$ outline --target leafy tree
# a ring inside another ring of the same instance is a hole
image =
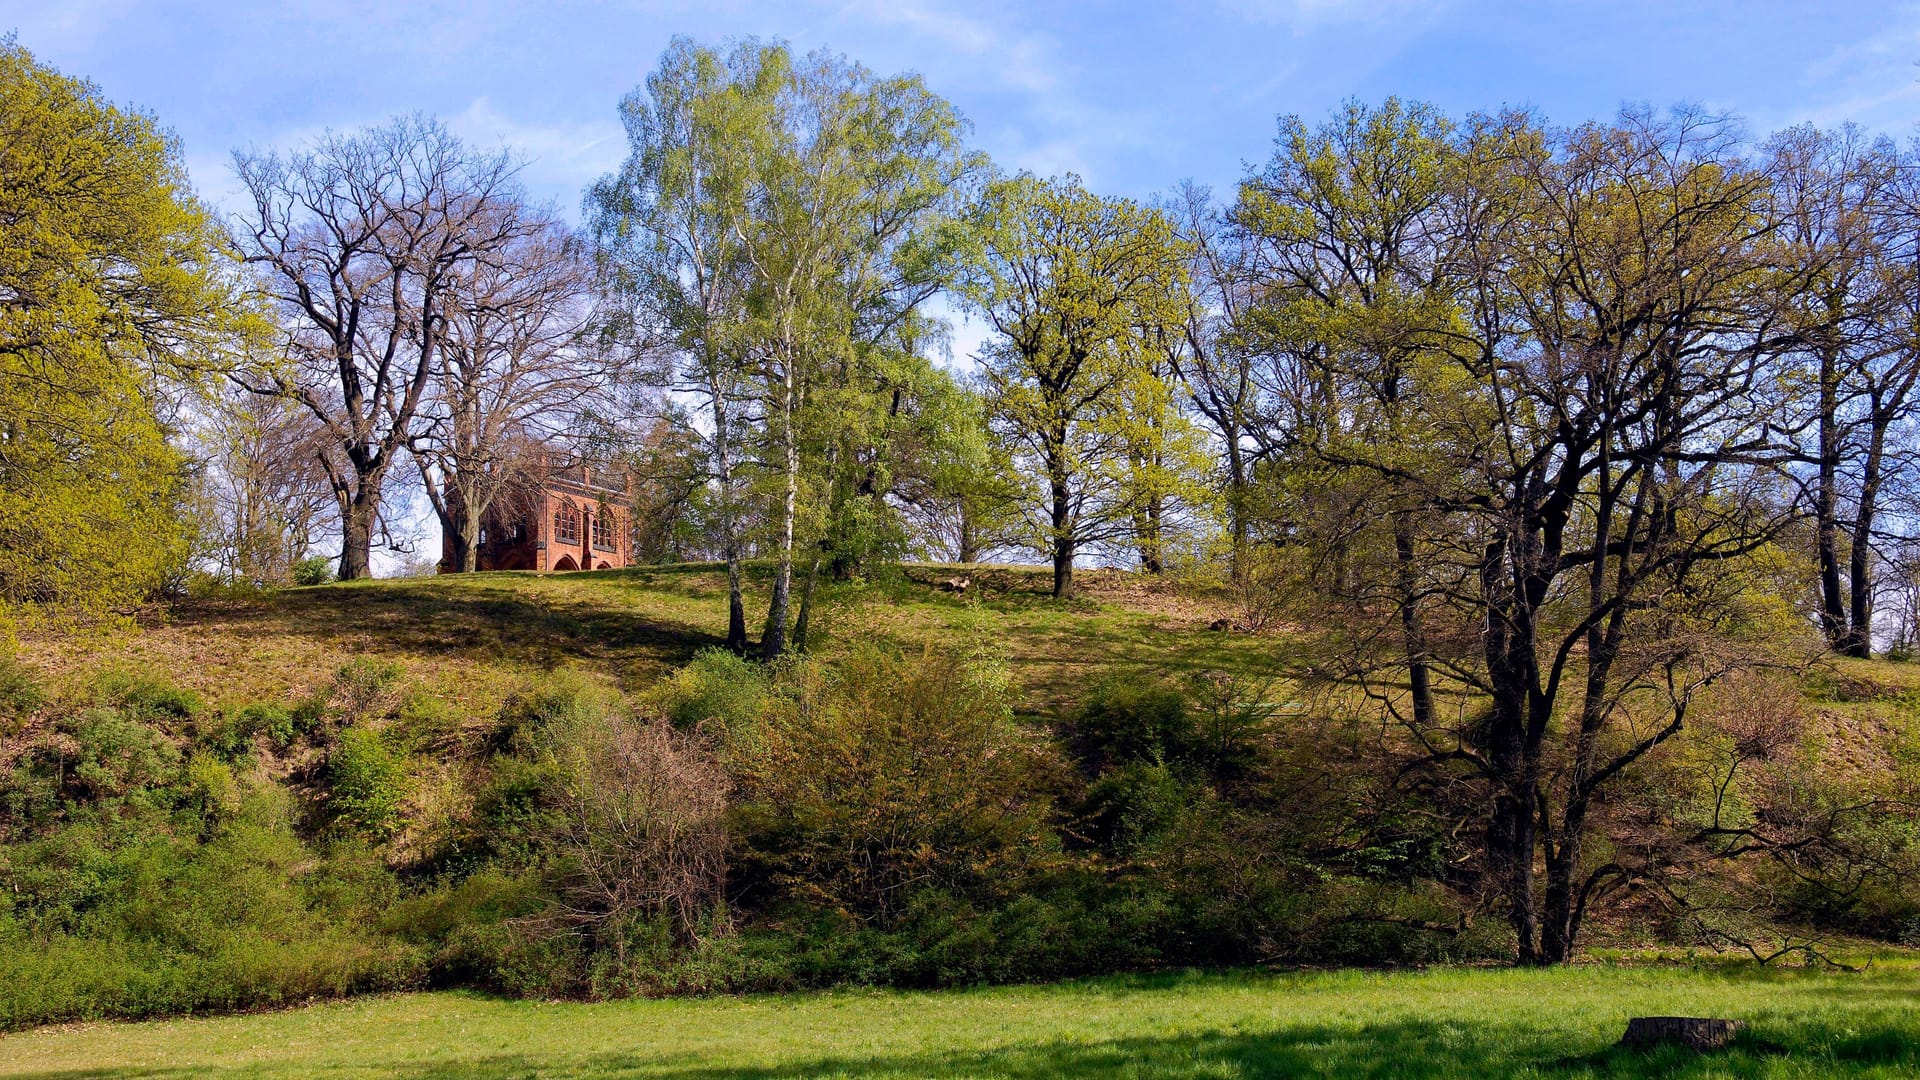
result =
[[[773,514],[776,567],[761,651],[769,659],[785,652],[804,452],[810,433],[808,398],[817,390],[829,396],[827,417],[845,421],[874,411],[834,403],[830,398],[869,393],[886,400],[899,384],[887,374],[888,360],[912,356],[918,310],[941,286],[941,259],[928,251],[964,180],[982,165],[961,143],[964,123],[948,102],[930,92],[917,76],[880,77],[840,57],[815,53],[794,69],[778,103],[779,151],[763,159],[749,195],[756,210],[743,252],[753,271],[755,311],[753,364],[770,445],[768,465],[779,478]],[[855,422],[822,447],[836,465],[851,466],[872,426]]]
[[[1245,577],[1253,514],[1250,493],[1255,460],[1272,448],[1273,437],[1261,421],[1271,414],[1262,407],[1263,388],[1256,365],[1259,353],[1248,345],[1250,322],[1254,310],[1252,257],[1257,248],[1214,203],[1208,190],[1188,182],[1177,191],[1170,207],[1183,240],[1190,245],[1191,300],[1178,345],[1170,354],[1196,420],[1210,429],[1221,455],[1223,500],[1229,536],[1232,574],[1238,579]]]
[[[770,659],[787,649],[797,543],[808,526],[828,542],[884,500],[870,449],[911,374],[919,307],[938,290],[941,261],[926,242],[979,162],[961,143],[963,123],[917,76],[883,77],[824,52],[797,61],[784,46],[744,42],[725,56],[683,40],[672,45],[646,90],[625,104],[632,155],[622,173],[598,184],[588,204],[631,318],[630,341],[666,340],[671,361],[660,381],[697,391],[710,410],[713,470],[730,573],[729,644],[744,649],[745,629],[737,572],[744,549],[736,451],[754,452],[763,468],[775,574],[760,649]],[[758,417],[759,431],[742,431],[742,413]]]
[[[1253,259],[1267,270],[1267,294],[1250,330],[1284,369],[1273,379],[1288,399],[1290,434],[1318,447],[1326,465],[1344,467],[1349,443],[1368,452],[1396,449],[1417,460],[1433,453],[1407,426],[1418,365],[1444,344],[1454,314],[1443,270],[1450,240],[1441,215],[1452,157],[1448,122],[1433,107],[1389,99],[1377,109],[1352,102],[1329,123],[1312,130],[1297,116],[1282,119],[1274,157],[1265,170],[1244,184],[1233,217]],[[1419,501],[1390,470],[1375,474],[1364,513],[1390,521],[1395,575],[1391,587],[1397,605],[1415,723],[1426,724],[1433,718],[1420,569],[1416,515]]]
[[[743,410],[747,376],[749,268],[741,246],[751,218],[746,196],[756,157],[772,133],[772,102],[788,71],[785,52],[743,42],[726,56],[680,37],[672,43],[644,87],[621,101],[630,154],[620,172],[599,180],[588,195],[587,206],[609,288],[620,302],[622,320],[612,327],[629,345],[659,358],[652,382],[706,399],[706,425],[688,428],[705,444],[716,529],[729,583],[727,648],[744,653],[747,641],[741,565],[746,553],[740,467],[747,434]]]
[[[1819,582],[1819,620],[1831,648],[1859,658],[1872,654],[1875,532],[1885,492],[1905,454],[1894,428],[1910,414],[1920,358],[1913,342],[1915,232],[1909,208],[1911,182],[1900,179],[1913,165],[1903,161],[1889,139],[1870,139],[1854,128],[1829,133],[1803,125],[1777,134],[1767,148],[1779,276],[1778,289],[1804,368],[1793,374],[1810,389],[1812,411],[1804,417],[1813,434],[1810,447],[1794,455],[1812,471],[1810,500]]]
[[[1127,404],[1163,393],[1151,329],[1178,325],[1188,312],[1186,252],[1166,215],[1131,201],[1094,196],[1072,177],[1044,181],[1025,174],[991,184],[973,218],[973,255],[962,293],[996,333],[981,360],[993,420],[1046,485],[1040,499],[1044,507],[1033,533],[1053,561],[1055,597],[1071,595],[1074,558],[1084,546],[1122,538],[1141,504],[1139,488],[1129,488],[1129,452],[1140,444],[1130,437]]]
[[[20,605],[58,605],[100,611],[139,599],[185,558],[187,535],[176,511],[183,493],[183,458],[168,442],[169,384],[213,365],[241,323],[235,291],[221,270],[216,229],[188,188],[177,143],[145,115],[113,106],[96,87],[49,70],[10,39],[0,39],[0,255],[0,616]]]
[[[1415,219],[1443,253],[1386,303],[1339,309],[1291,347],[1304,372],[1290,453],[1303,489],[1325,482],[1353,487],[1351,510],[1300,518],[1304,587],[1322,597],[1353,590],[1328,668],[1358,683],[1410,735],[1403,777],[1422,776],[1431,791],[1473,790],[1482,837],[1474,879],[1507,917],[1522,962],[1565,961],[1593,904],[1621,890],[1656,887],[1677,858],[1696,865],[1799,844],[1786,817],[1764,828],[1676,827],[1672,845],[1609,832],[1628,828],[1613,802],[1703,710],[1713,687],[1737,672],[1793,656],[1794,617],[1774,586],[1778,539],[1792,517],[1773,473],[1769,420],[1784,413],[1777,362],[1792,338],[1781,333],[1773,289],[1783,281],[1768,260],[1767,175],[1743,164],[1725,123],[1687,111],[1666,119],[1630,111],[1615,125],[1546,132],[1523,116],[1480,118],[1455,144],[1430,196],[1433,212]],[[1407,597],[1420,597],[1419,657],[1461,694],[1453,719],[1434,707],[1406,709],[1405,658],[1382,657],[1373,644],[1405,621]],[[1375,252],[1410,225],[1399,213],[1404,182],[1351,206],[1328,230],[1324,250]],[[1357,548],[1354,534],[1377,522],[1385,504],[1392,542]],[[1390,161],[1428,152],[1418,131],[1389,138]],[[1418,556],[1417,592],[1407,592],[1404,536]]]

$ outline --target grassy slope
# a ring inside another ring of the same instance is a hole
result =
[[[364,999],[266,1015],[51,1029],[0,1037],[0,1076],[79,1078],[97,1076],[422,1077],[967,1077],[1542,1076],[1912,1076],[1920,1062],[1920,969],[1897,962],[1862,975],[1603,967],[1516,971],[1459,969],[1389,974],[1350,972],[1281,975],[1175,976],[938,993],[849,992],[773,997],[630,1001],[592,1005],[502,1001],[453,992]],[[1609,1050],[1630,1015],[1673,1013],[1739,1017],[1753,1026],[1737,1049],[1702,1057],[1671,1050],[1649,1055]]]
[[[350,655],[396,660],[426,688],[477,710],[489,710],[518,680],[559,667],[579,668],[630,690],[642,688],[701,648],[721,644],[725,630],[725,576],[711,565],[689,565],[563,575],[495,574],[342,584],[282,592],[247,600],[194,602],[144,620],[139,630],[96,641],[44,636],[23,642],[29,663],[69,677],[113,665],[152,669],[219,702],[295,698],[324,680]],[[951,641],[969,634],[1004,650],[1034,712],[1055,712],[1104,667],[1131,664],[1243,670],[1265,666],[1279,644],[1276,639],[1210,632],[1207,623],[1228,613],[1219,601],[1110,571],[1086,574],[1087,596],[1063,605],[1044,596],[1042,574],[1025,568],[963,571],[915,566],[912,581],[838,588],[821,606],[814,623],[832,648],[879,636],[906,642]],[[930,583],[959,573],[975,580],[967,598],[941,592]],[[747,597],[750,626],[764,612],[764,585],[757,581]]]

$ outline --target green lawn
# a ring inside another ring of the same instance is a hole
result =
[[[169,1078],[207,1075],[277,1077],[885,1077],[1620,1076],[1715,1077],[1912,1076],[1920,1073],[1920,965],[1896,960],[1862,973],[1594,966],[1560,970],[1439,969],[1425,972],[1175,976],[940,993],[860,992],[582,1004],[507,1001],[453,992],[369,998],[254,1016],[44,1029],[0,1037],[0,1076]],[[1752,1032],[1733,1050],[1703,1057],[1676,1050],[1647,1055],[1609,1050],[1631,1014],[1715,1015],[1746,1019]]]

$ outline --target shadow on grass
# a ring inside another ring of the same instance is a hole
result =
[[[1571,1057],[1566,1037],[1539,1029],[1418,1021],[1353,1027],[1303,1026],[1262,1033],[1212,1033],[1088,1042],[1063,1041],[986,1050],[812,1057],[772,1066],[713,1065],[690,1053],[667,1056],[632,1052],[571,1056],[508,1053],[432,1064],[367,1063],[381,1075],[427,1080],[474,1080],[497,1077],[655,1077],[670,1080],[797,1080],[804,1077],[897,1078],[998,1077],[1025,1080],[1153,1076],[1174,1078],[1327,1076],[1420,1079],[1499,1076],[1692,1078],[1767,1075],[1783,1064],[1797,1075],[1905,1075],[1920,1062],[1920,1047],[1908,1033],[1886,1032],[1864,1035],[1797,1029],[1798,1042],[1822,1049],[1797,1052],[1751,1036],[1722,1052],[1699,1054],[1677,1047],[1642,1053],[1609,1046]],[[137,1070],[73,1070],[26,1074],[41,1080],[89,1080],[94,1077],[133,1076],[170,1080],[201,1074],[193,1068]],[[259,1075],[324,1076],[347,1071],[304,1064],[264,1070]]]
[[[663,666],[683,664],[702,648],[723,644],[722,639],[699,627],[655,612],[641,611],[606,601],[620,595],[568,588],[569,579],[545,579],[515,574],[485,574],[412,582],[337,585],[282,593],[236,619],[230,609],[210,608],[204,614],[222,618],[227,635],[264,640],[293,635],[391,654],[475,656],[550,668],[574,658]],[[175,613],[175,625],[190,627],[204,613],[187,604]]]

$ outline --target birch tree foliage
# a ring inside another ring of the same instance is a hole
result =
[[[632,153],[621,173],[598,184],[588,201],[614,280],[627,297],[635,340],[648,320],[667,332],[671,362],[661,373],[706,401],[707,440],[730,567],[730,645],[744,650],[747,638],[737,583],[746,520],[764,515],[772,535],[755,538],[778,558],[762,649],[773,655],[785,649],[796,539],[836,518],[805,503],[832,496],[820,462],[850,463],[871,454],[876,400],[891,401],[899,380],[892,375],[918,309],[939,287],[938,226],[979,158],[963,146],[963,120],[915,76],[881,77],[830,53],[796,58],[784,45],[745,41],[724,54],[681,40],[669,49],[658,72],[624,105]],[[756,515],[747,504],[763,500],[768,511]]]

